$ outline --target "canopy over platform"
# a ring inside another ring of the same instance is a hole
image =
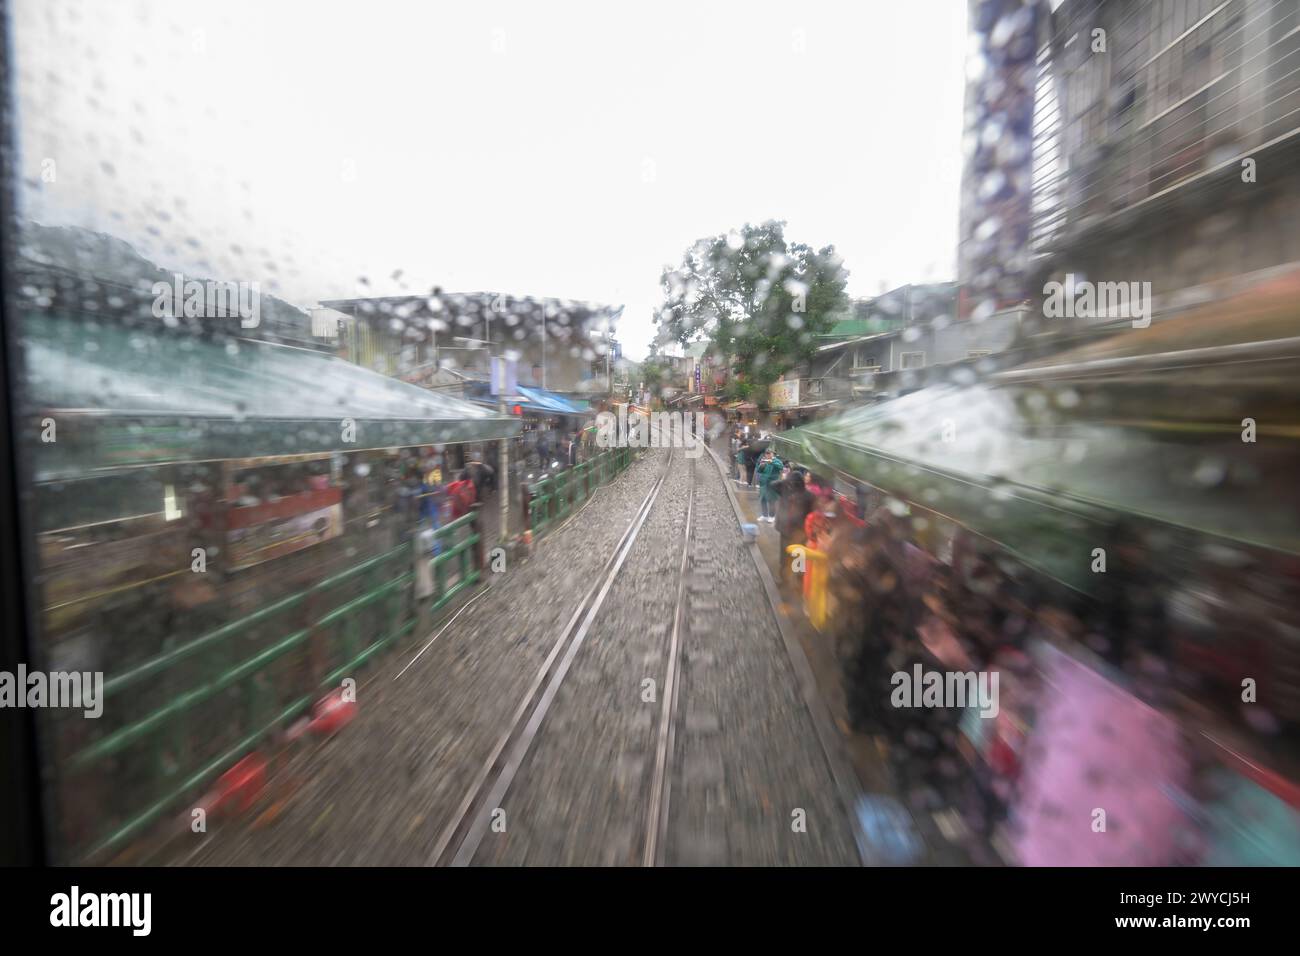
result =
[[[539,388],[519,386],[518,391],[524,400],[521,404],[528,408],[543,412],[566,415],[583,415],[589,411],[590,405],[587,401],[574,400],[553,392]]]
[[[529,414],[544,416],[582,416],[590,413],[590,405],[587,401],[572,399],[558,393],[531,386],[516,386],[516,392],[506,395],[506,405],[511,406],[520,406],[521,410]],[[479,385],[469,399],[477,404],[493,408],[497,406],[499,399],[488,392],[485,385]]]
[[[1291,322],[1279,322],[1280,301],[1269,296],[1266,308],[1258,299],[1217,305],[1219,343],[1203,310],[1141,331],[1120,332],[1112,340],[1034,367],[1001,374],[988,383],[931,387],[886,403],[862,407],[776,435],[777,452],[814,468],[833,469],[936,512],[1000,543],[1031,565],[1083,591],[1092,589],[1091,549],[1106,545],[1108,525],[1129,515],[1259,547],[1300,555],[1300,513],[1291,503],[1300,466],[1300,352],[1293,338],[1260,339],[1289,331],[1300,317],[1300,298],[1290,297]],[[1254,421],[1255,441],[1242,441],[1246,418]],[[1197,345],[1196,354],[1177,347],[1181,340]],[[1103,358],[1120,364],[1084,365]]]
[[[26,351],[29,407],[56,422],[57,441],[36,446],[37,481],[53,481],[126,468],[184,462],[239,459],[492,440],[517,435],[521,423],[477,405],[392,379],[322,352],[235,338],[219,340],[159,331],[156,335],[106,322],[29,313],[23,317],[22,340]]]

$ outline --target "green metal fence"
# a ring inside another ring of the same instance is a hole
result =
[[[595,490],[621,473],[633,460],[633,449],[629,447],[607,449],[588,460],[528,486],[527,506],[528,524],[535,538],[541,537],[557,523],[567,517],[593,494]]]
[[[91,858],[118,849],[258,745],[274,731],[307,711],[326,689],[338,686],[379,652],[412,632],[418,619],[412,589],[417,545],[407,543],[317,582],[309,588],[167,650],[104,682],[104,716],[98,721],[75,721],[76,728],[91,727],[100,734],[93,740],[75,742],[60,776],[67,820],[65,839],[73,856]],[[478,582],[481,572],[480,532],[473,512],[433,532],[440,553],[426,558],[433,586],[425,611],[435,611]],[[94,813],[78,813],[88,802]]]

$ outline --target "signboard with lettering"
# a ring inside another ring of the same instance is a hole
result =
[[[343,530],[342,488],[326,487],[268,500],[256,505],[231,508],[227,513],[229,566],[232,570],[244,568],[291,553],[339,536]]]
[[[773,408],[786,408],[797,407],[799,403],[800,379],[795,379],[784,381],[779,381],[771,384],[769,394],[769,405]]]

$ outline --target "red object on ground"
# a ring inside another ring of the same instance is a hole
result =
[[[311,721],[307,728],[313,733],[327,736],[335,733],[356,717],[357,707],[356,702],[343,700],[343,691],[341,687],[314,704]]]
[[[243,813],[253,805],[266,783],[267,760],[259,753],[255,752],[243,758],[219,778],[212,794],[210,804],[212,812],[220,814],[224,812]]]

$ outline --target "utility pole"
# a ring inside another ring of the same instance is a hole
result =
[[[509,520],[509,501],[511,489],[509,466],[509,437],[505,437],[500,440],[500,468],[498,486],[498,492],[500,496],[500,519],[499,542],[503,547],[508,540]],[[498,410],[503,416],[508,414],[503,380],[500,384],[498,399]],[[504,381],[506,377],[503,363],[499,374]],[[499,361],[504,363],[504,358]]]
[[[499,442],[499,465],[497,486],[500,499],[499,503],[500,511],[498,540],[501,546],[505,546],[509,537],[509,503],[511,488],[509,465],[509,437],[502,437]],[[489,366],[498,397],[497,407],[500,415],[508,417],[506,387],[508,379],[505,354],[493,357],[489,314],[485,319],[486,346],[489,353]]]

